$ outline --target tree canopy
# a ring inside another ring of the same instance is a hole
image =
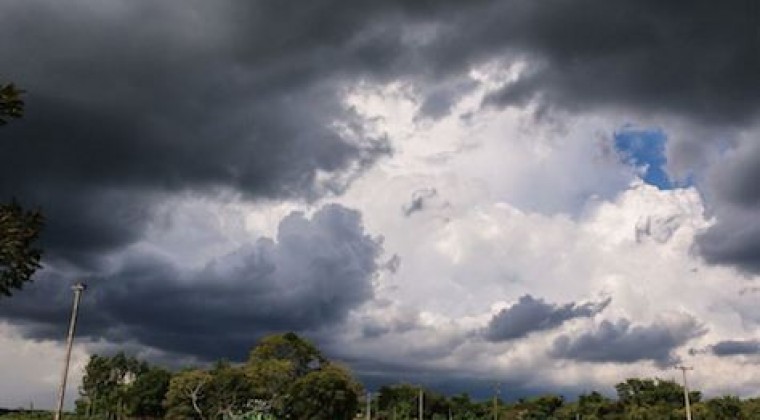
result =
[[[0,295],[11,296],[13,289],[21,289],[26,282],[30,281],[33,274],[41,266],[40,261],[42,253],[41,249],[35,247],[35,243],[38,238],[44,223],[44,218],[39,211],[25,211],[16,201],[8,204],[0,204]]]
[[[40,211],[25,211],[17,202],[11,202],[7,204],[0,203],[0,295],[11,296],[13,290],[22,288],[25,283],[31,280],[31,276],[40,266],[41,250],[33,245],[39,236],[44,224],[44,219]],[[0,126],[6,125],[11,118],[19,118],[23,115],[24,103],[21,97],[22,91],[18,89],[12,84],[1,84],[0,89]]]

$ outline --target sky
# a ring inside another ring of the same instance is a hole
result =
[[[87,357],[121,350],[169,368],[224,359],[242,361],[261,336],[291,330],[312,340],[330,357],[347,363],[368,388],[402,381],[486,397],[497,380],[506,399],[555,391],[571,397],[595,388],[611,395],[614,384],[634,375],[677,379],[675,364],[695,366],[689,382],[709,395],[757,396],[759,362],[760,178],[760,5],[753,1],[578,0],[420,1],[315,0],[310,2],[165,0],[7,0],[0,3],[0,79],[25,88],[26,116],[0,130],[0,198],[43,210],[47,223],[41,241],[44,266],[21,292],[0,301],[0,406],[53,407],[75,281],[86,281],[67,397],[71,408]]]

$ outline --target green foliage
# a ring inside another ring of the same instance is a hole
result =
[[[315,419],[350,419],[354,417],[362,389],[347,369],[328,361],[314,345],[292,333],[264,337],[252,351],[248,362],[242,366],[235,366],[225,362],[219,362],[210,370],[194,369],[182,371],[174,375],[170,381],[164,404],[167,419],[264,419],[268,418]]]
[[[488,403],[482,404],[471,400],[470,396],[465,393],[457,395],[450,398],[450,406],[453,418],[460,420],[468,420],[484,418],[489,415],[492,415],[491,408],[489,408]]]
[[[377,408],[380,412],[378,418],[391,418],[395,415],[399,419],[410,419],[417,416],[418,402],[420,388],[409,384],[400,384],[391,386],[384,386],[379,389],[377,399]]]
[[[16,88],[14,84],[6,84],[0,85],[0,126],[7,124],[10,118],[19,118],[23,115],[24,107],[24,103],[21,97],[23,91]]]
[[[140,417],[161,418],[165,415],[165,410],[163,406],[163,400],[167,392],[171,378],[171,373],[164,369],[157,367],[151,367],[139,374],[129,388],[125,400],[126,413],[132,416]]]
[[[81,397],[76,403],[78,414],[92,416],[105,419],[113,419],[126,415],[162,415],[163,411],[155,406],[157,400],[161,401],[166,391],[166,374],[156,369],[151,369],[146,363],[127,356],[123,352],[111,357],[92,355],[86,367],[80,392]]]
[[[347,369],[334,364],[328,363],[317,370],[313,370],[301,377],[293,383],[290,389],[290,403],[289,410],[295,418],[304,419],[322,419],[347,420],[352,418],[356,415],[359,396],[362,392],[362,388],[351,376]]]
[[[517,403],[510,405],[505,408],[500,410],[508,418],[530,419],[533,420],[555,418],[558,412],[564,403],[564,399],[560,396],[548,394],[528,399],[520,399]]]
[[[749,419],[756,419],[760,418],[760,398],[753,398],[742,401],[742,418]]]
[[[15,201],[8,204],[0,204],[0,295],[11,296],[12,289],[21,289],[26,281],[30,281],[32,275],[40,266],[41,250],[34,247],[34,243],[38,238],[44,223],[43,217],[39,211],[24,211]],[[12,84],[2,84],[0,88],[0,126],[7,124],[10,118],[18,118],[22,116],[24,104],[21,98],[22,91],[18,89]]]
[[[166,418],[179,420],[186,419],[206,419],[208,414],[211,410],[209,400],[209,385],[212,379],[210,373],[199,369],[188,369],[175,374],[171,379],[165,400]]]
[[[682,406],[684,403],[683,387],[675,382],[670,380],[630,378],[616,386],[619,401],[624,405],[649,406],[660,404],[675,406]],[[699,402],[701,398],[701,392],[690,392],[690,401],[695,402]]]
[[[10,296],[13,289],[21,289],[25,283],[31,280],[31,276],[40,266],[41,250],[35,247],[34,243],[38,238],[45,220],[39,211],[26,211],[13,201],[9,204],[0,204],[0,295]]]
[[[724,396],[719,398],[715,398],[707,401],[706,404],[710,418],[717,419],[735,419],[740,417],[742,413],[742,404],[740,398],[733,396]]]
[[[66,417],[72,420],[117,419],[226,420],[322,419],[345,420],[366,416],[364,391],[348,369],[325,358],[316,346],[292,333],[266,336],[251,350],[249,361],[241,366],[222,361],[207,369],[193,368],[171,373],[120,353],[112,357],[92,356],[87,366],[77,405],[78,417]],[[629,378],[615,386],[617,400],[593,391],[580,395],[576,401],[566,402],[562,396],[549,394],[507,403],[490,399],[474,402],[467,393],[449,397],[415,385],[401,384],[382,386],[370,402],[373,420],[418,420],[419,395],[422,390],[424,397],[424,418],[432,420],[492,420],[496,413],[501,420],[553,419],[558,420],[673,420],[686,418],[682,388],[677,382],[653,378]],[[701,401],[701,392],[690,392],[692,418],[708,420],[760,418],[760,399],[742,400],[732,395]],[[50,418],[50,412],[3,413],[0,409],[0,420]]]
[[[423,413],[425,419],[449,419],[449,414],[456,419],[480,418],[476,416],[480,411],[477,403],[473,403],[465,393],[450,399],[443,395],[431,390],[408,384],[399,384],[390,386],[382,386],[377,393],[376,415],[377,419],[417,419],[419,412],[419,405],[420,391],[422,391],[423,401]]]
[[[606,415],[615,412],[617,407],[613,403],[611,400],[605,397],[598,392],[594,391],[590,393],[580,395],[577,404],[577,412],[587,418],[592,419],[601,419]]]
[[[219,362],[210,372],[211,378],[208,388],[208,401],[209,411],[213,417],[236,418],[248,411],[251,404],[255,399],[254,386],[242,368],[233,366],[226,362]]]
[[[251,352],[248,363],[248,367],[252,374],[255,374],[258,368],[269,364],[273,362],[282,362],[280,365],[287,368],[287,372],[282,372],[293,378],[300,377],[319,367],[326,360],[319,350],[311,343],[301,338],[297,334],[291,333],[272,335],[263,338]]]
[[[245,369],[253,384],[255,392],[258,398],[268,403],[274,413],[284,417],[292,411],[292,387],[302,378],[310,373],[321,369],[328,362],[318,349],[311,343],[292,333],[269,335],[262,339],[252,351]]]

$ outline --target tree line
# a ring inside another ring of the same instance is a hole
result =
[[[347,367],[325,357],[313,343],[293,333],[267,335],[251,350],[248,360],[240,365],[221,360],[208,367],[188,367],[174,372],[121,353],[112,356],[92,355],[86,367],[76,403],[76,419],[117,419],[224,420],[322,419],[341,420],[367,417],[367,406],[371,411],[371,418],[378,420],[410,420],[419,418],[420,396],[422,396],[423,418],[432,420],[521,419],[634,419],[645,420],[682,419],[686,417],[683,387],[674,381],[654,378],[629,378],[615,386],[616,395],[612,398],[596,391],[586,392],[572,402],[559,395],[549,394],[508,402],[493,399],[475,400],[466,393],[450,396],[407,383],[384,385],[369,395]],[[694,419],[760,419],[760,399],[740,399],[732,395],[704,400],[700,391],[690,391],[691,411]]]
[[[122,419],[226,419],[351,419],[355,417],[363,390],[347,368],[326,358],[313,344],[293,333],[266,336],[251,351],[247,362],[240,365],[218,360],[211,368],[186,368],[173,373],[120,353],[110,357],[92,355],[86,367],[75,410],[81,417],[111,420]]]

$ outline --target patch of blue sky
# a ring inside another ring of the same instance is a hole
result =
[[[682,182],[677,182],[671,179],[666,170],[667,159],[665,154],[666,150],[667,136],[661,129],[644,129],[626,125],[614,133],[614,147],[623,163],[630,165],[636,168],[644,182],[664,190],[688,186],[692,184],[691,179],[687,179]]]

